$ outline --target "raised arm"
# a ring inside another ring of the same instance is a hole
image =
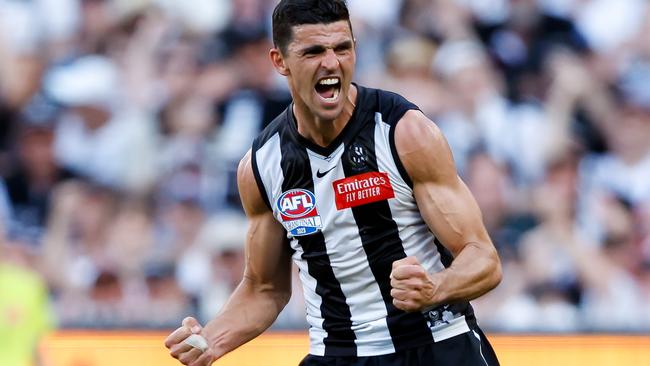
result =
[[[501,281],[501,271],[500,260],[483,224],[480,210],[472,194],[457,174],[448,144],[439,129],[419,111],[408,111],[396,127],[395,142],[398,154],[413,183],[414,195],[422,216],[431,230],[441,242],[455,256],[451,266],[438,273],[426,273],[414,257],[409,257],[395,262],[393,266],[392,279],[394,303],[397,307],[407,311],[422,310],[433,305],[473,299],[491,290]]]
[[[179,359],[183,364],[192,366],[209,365],[222,356],[259,335],[271,325],[289,300],[291,293],[291,265],[290,254],[283,227],[274,219],[272,213],[264,203],[254,179],[249,152],[242,160],[238,169],[238,182],[241,199],[250,223],[246,241],[246,266],[243,279],[222,310],[202,330],[194,319],[186,318],[181,326],[168,337],[165,343],[172,356]],[[208,349],[202,353],[183,342],[191,333],[199,333],[208,341]]]

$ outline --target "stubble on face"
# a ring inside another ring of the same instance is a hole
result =
[[[342,113],[346,104],[351,103],[349,97],[356,58],[352,33],[348,22],[344,20],[326,24],[310,24],[293,27],[293,41],[288,45],[285,59],[289,72],[287,76],[294,99],[297,114],[305,118],[323,122],[331,122],[345,117]]]

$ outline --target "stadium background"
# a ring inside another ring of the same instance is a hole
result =
[[[241,277],[245,227],[235,187],[235,167],[256,133],[289,103],[287,87],[268,62],[271,0],[0,0],[0,340],[0,365],[100,365],[139,345],[157,355],[147,360],[125,358],[120,364],[167,364],[161,345],[165,332],[190,313],[205,321],[218,310]],[[459,172],[475,195],[503,262],[504,281],[496,290],[474,302],[481,324],[507,356],[507,364],[650,364],[650,162],[650,6],[646,0],[349,0],[358,47],[357,83],[397,91],[413,101],[442,128],[452,148]],[[285,357],[306,352],[304,309],[298,286],[269,336],[254,343],[269,351],[281,346]],[[92,354],[97,358],[67,359],[60,357]]]

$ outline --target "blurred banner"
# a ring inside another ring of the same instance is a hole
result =
[[[575,366],[650,365],[650,336],[590,335],[567,336],[543,335],[491,335],[490,339],[504,366],[548,366]],[[153,332],[95,332],[70,331],[53,333],[41,342],[39,355],[43,366],[121,366],[136,365],[179,366],[178,362],[169,356],[163,345],[167,333]],[[308,350],[308,337],[301,333],[276,333],[265,334],[228,355],[214,365],[221,366],[245,366],[252,365],[276,366],[297,365]]]

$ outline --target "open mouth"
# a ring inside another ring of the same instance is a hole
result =
[[[331,102],[336,101],[340,93],[341,87],[341,83],[340,78],[336,77],[327,77],[319,80],[316,84],[315,89],[318,95],[327,102]]]

